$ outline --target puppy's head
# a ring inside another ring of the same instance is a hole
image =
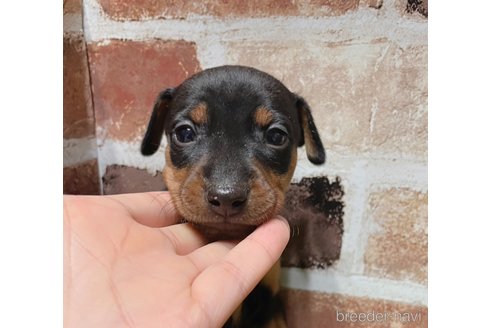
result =
[[[297,161],[297,147],[305,144],[309,160],[317,165],[325,161],[325,153],[308,105],[302,98],[292,93],[281,83],[270,75],[252,68],[237,66],[224,66],[203,71],[193,76],[177,87],[163,91],[157,99],[141,149],[143,155],[150,155],[156,152],[165,132],[168,143],[166,150],[166,164],[163,175],[175,206],[184,219],[194,224],[210,239],[234,239],[243,238],[257,226],[274,216],[283,205],[284,195],[289,185]]]

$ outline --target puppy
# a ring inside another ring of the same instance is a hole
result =
[[[281,210],[296,164],[298,147],[305,145],[308,159],[315,164],[322,164],[325,160],[325,152],[308,105],[303,98],[289,91],[280,81],[265,73],[249,67],[237,66],[223,66],[205,70],[191,77],[175,88],[169,88],[160,93],[155,104],[141,148],[142,155],[152,155],[159,149],[164,132],[167,138],[166,165],[163,171],[164,180],[177,210],[184,220],[191,223],[210,241],[244,238],[258,226],[270,219]],[[225,325],[229,327],[286,327],[278,294],[280,263],[277,263]]]

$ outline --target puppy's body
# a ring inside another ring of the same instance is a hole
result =
[[[225,66],[206,70],[193,76],[177,87],[163,91],[157,99],[141,149],[144,155],[151,155],[158,149],[164,132],[168,141],[164,179],[179,214],[187,221],[195,225],[209,240],[228,239],[242,239],[257,227],[277,214],[284,203],[284,195],[289,185],[297,161],[297,148],[305,143],[308,157],[315,164],[322,164],[326,156],[308,106],[304,100],[291,92],[279,81],[267,74],[252,68],[237,66]],[[281,322],[281,307],[278,298],[278,277],[270,279],[269,285],[260,284],[242,304],[241,311],[235,314],[227,324],[236,327],[271,327],[274,322]],[[277,281],[274,287],[271,281]]]

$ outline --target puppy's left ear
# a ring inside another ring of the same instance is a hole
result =
[[[175,89],[170,88],[161,92],[158,97],[154,105],[151,117],[144,137],[141,146],[141,153],[145,156],[151,155],[155,153],[159,147],[163,136],[166,115],[168,111],[169,104],[172,98]]]
[[[299,121],[302,133],[298,146],[301,147],[304,143],[305,145],[307,156],[310,161],[315,164],[323,164],[325,161],[325,151],[311,113],[309,106],[305,100],[301,97],[294,94],[296,98],[296,105],[298,113]]]

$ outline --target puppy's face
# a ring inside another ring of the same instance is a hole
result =
[[[225,66],[207,70],[195,75],[176,88],[162,92],[157,101],[142,146],[142,154],[151,155],[158,149],[164,131],[167,137],[166,160],[164,179],[178,212],[188,221],[194,223],[208,239],[232,239],[243,238],[258,226],[275,215],[281,207],[294,170],[297,158],[297,148],[305,142],[308,157],[313,163],[320,164],[324,162],[324,150],[308,107],[304,100],[292,93],[281,83],[269,75],[251,68],[236,66]]]

